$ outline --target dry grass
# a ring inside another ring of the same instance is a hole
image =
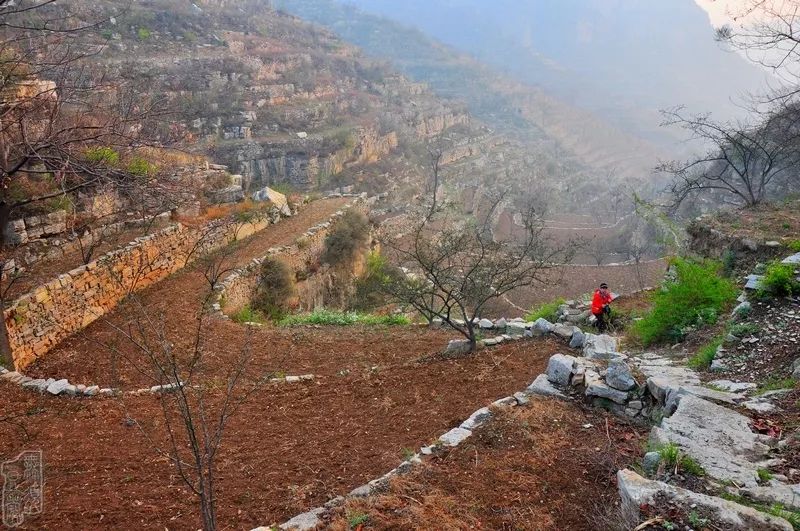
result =
[[[596,529],[599,521],[608,529],[621,528],[614,478],[617,470],[629,465],[638,458],[640,442],[646,433],[612,418],[551,400],[534,400],[528,407],[500,411],[497,418],[456,449],[433,458],[407,476],[394,479],[386,493],[365,499],[351,499],[333,515],[329,528],[342,531],[355,528],[358,521],[367,529],[513,529],[517,530]]]

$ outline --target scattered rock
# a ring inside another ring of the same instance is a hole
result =
[[[58,395],[62,393],[67,389],[70,384],[67,379],[62,379],[51,383],[47,388],[46,391],[53,395]]]
[[[525,389],[525,393],[531,395],[535,394],[545,396],[553,396],[561,398],[566,398],[566,395],[550,383],[546,374],[541,374]]]
[[[607,384],[613,388],[622,391],[628,391],[632,389],[636,386],[636,382],[627,363],[621,360],[611,360],[609,364],[605,379]]]
[[[325,513],[325,508],[317,508],[294,517],[285,523],[280,525],[278,529],[289,531],[287,530],[298,531],[309,531],[315,529],[322,524],[320,516]],[[260,528],[263,529],[271,529],[269,528]]]
[[[605,398],[619,404],[625,404],[627,401],[629,396],[627,392],[620,391],[612,388],[598,379],[588,384],[584,393],[588,396],[591,396]]]
[[[543,336],[549,334],[555,326],[544,318],[539,318],[532,324],[531,331],[534,336]]]
[[[481,329],[491,329],[494,327],[494,323],[490,320],[485,318],[480,320],[478,324]]]
[[[564,355],[559,353],[552,356],[549,361],[546,372],[548,381],[560,386],[565,387],[569,385],[575,361],[573,356]]]
[[[645,453],[642,463],[642,467],[647,475],[652,476],[656,474],[658,470],[659,466],[661,462],[661,456],[659,452],[653,451]]]
[[[472,435],[472,431],[468,429],[458,427],[452,429],[438,438],[444,445],[454,447],[462,442]]]
[[[574,349],[582,348],[584,344],[585,336],[583,332],[579,328],[575,328],[574,332],[570,341],[569,346],[571,348],[576,348]]]

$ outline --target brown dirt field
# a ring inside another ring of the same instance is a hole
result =
[[[66,378],[75,383],[111,385],[112,365],[119,365],[119,386],[126,387],[134,384],[151,385],[155,384],[135,368],[141,366],[140,354],[130,341],[126,341],[115,327],[125,329],[149,318],[163,328],[163,333],[179,350],[190,351],[203,299],[208,292],[208,285],[204,277],[203,265],[206,261],[200,261],[129,298],[111,312],[82,331],[68,338],[27,370],[25,374],[35,377],[49,377]],[[317,201],[304,207],[296,216],[285,220],[227,248],[226,267],[232,268],[264,255],[270,247],[288,244],[309,227],[323,221],[350,200],[343,198]],[[208,318],[203,324],[203,336],[207,338],[206,348],[207,358],[223,366],[236,356],[247,338],[241,326]],[[114,345],[119,351],[118,359],[112,359],[110,345]],[[262,344],[255,340],[254,347],[268,350],[269,340]],[[149,325],[146,336],[152,338],[155,332]]]
[[[386,493],[366,499],[351,500],[334,514],[327,528],[339,531],[347,531],[351,520],[366,519],[362,529],[426,529],[591,530],[612,528],[619,502],[615,481],[616,471],[633,463],[638,459],[647,430],[625,424],[617,418],[555,400],[534,399],[527,407],[504,410],[496,420],[480,429],[457,448],[434,457],[405,476],[394,480]]]
[[[220,529],[243,529],[279,522],[379,476],[399,464],[404,448],[416,449],[462,421],[476,409],[525,386],[544,369],[550,356],[564,346],[556,341],[522,341],[478,353],[475,357],[419,363],[415,360],[441,346],[440,333],[407,330],[408,336],[392,330],[312,329],[291,356],[308,365],[310,372],[325,374],[312,383],[269,385],[254,393],[229,424],[218,460],[218,506]],[[45,397],[0,381],[0,393],[6,403],[0,424],[0,458],[12,458],[25,449],[43,449],[46,466],[45,513],[28,522],[28,529],[108,529],[131,528],[154,529],[195,529],[199,526],[190,492],[183,486],[170,464],[157,453],[145,434],[161,445],[164,437],[159,399],[151,396],[125,399],[70,399]],[[330,375],[336,367],[351,369],[346,376]],[[126,416],[141,423],[143,431],[125,422]],[[418,341],[409,341],[411,333],[420,335]],[[339,349],[330,348],[333,341],[338,342]]]

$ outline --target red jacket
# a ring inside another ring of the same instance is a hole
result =
[[[606,296],[602,295],[599,289],[594,292],[591,308],[591,310],[594,315],[599,315],[603,313],[603,309],[605,305],[609,304],[613,299],[610,291],[607,291]]]

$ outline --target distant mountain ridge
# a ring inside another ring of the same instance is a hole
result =
[[[494,67],[503,69],[521,81],[537,85],[565,102],[594,112],[631,133],[657,141],[660,136],[656,129],[658,109],[683,104],[693,111],[710,112],[724,119],[743,113],[736,102],[739,96],[763,88],[766,74],[737,54],[723,50],[714,40],[707,13],[692,0],[651,1],[645,0],[560,0],[557,4],[546,0],[497,0],[490,2],[479,0],[347,0],[363,10],[382,15],[419,29],[449,45],[466,52]]]
[[[472,114],[492,126],[535,145],[537,150],[548,150],[556,157],[574,157],[597,174],[617,176],[628,186],[652,189],[659,188],[652,180],[652,169],[660,158],[667,158],[670,153],[641,138],[628,133],[598,116],[570,105],[535,86],[521,83],[478,61],[468,54],[460,52],[431,38],[421,31],[333,0],[275,0],[276,6],[302,18],[325,26],[342,38],[358,46],[373,57],[388,59],[408,76],[427,83],[439,95],[466,101]]]

